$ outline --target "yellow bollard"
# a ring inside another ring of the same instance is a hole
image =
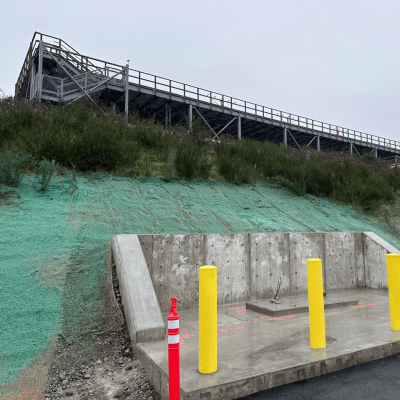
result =
[[[217,268],[214,266],[204,266],[199,269],[199,372],[207,374],[217,371]]]
[[[400,256],[397,254],[386,254],[387,266],[388,283],[389,295],[390,309],[391,323],[391,329],[396,331],[400,329]]]
[[[310,339],[310,345],[312,349],[321,349],[326,348],[325,323],[324,312],[323,284],[322,267],[322,263],[320,259],[307,259],[307,266],[308,289],[309,311]]]

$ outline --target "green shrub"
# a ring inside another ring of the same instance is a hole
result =
[[[137,112],[130,114],[128,122],[132,127],[130,134],[131,139],[136,141],[140,146],[146,149],[152,149],[157,151],[162,152],[166,146],[168,146],[170,139],[168,135],[164,135],[161,125],[155,122],[153,118],[147,119],[141,119]]]
[[[51,162],[47,160],[43,160],[40,164],[39,170],[40,170],[41,175],[40,182],[39,182],[41,186],[39,190],[41,192],[46,193],[50,185],[51,180],[54,174],[56,167],[55,161],[54,160]]]
[[[312,155],[308,160],[299,151],[272,143],[246,139],[240,141],[223,138],[219,144],[210,141],[210,131],[204,127],[200,119],[194,120],[190,129],[188,125],[176,135],[163,131],[161,124],[152,119],[141,119],[138,113],[130,114],[127,125],[123,116],[109,112],[103,115],[88,101],[78,101],[69,105],[49,106],[33,102],[8,100],[0,102],[0,182],[17,187],[27,168],[34,168],[36,159],[52,160],[64,168],[83,171],[92,170],[121,171],[126,174],[128,170],[148,177],[152,173],[160,175],[166,181],[179,177],[190,179],[208,179],[214,164],[219,175],[227,180],[240,183],[247,183],[255,179],[265,180],[276,179],[285,187],[299,195],[309,193],[318,196],[322,195],[342,203],[360,207],[367,211],[376,210],[383,204],[392,204],[400,187],[400,172],[379,170],[372,153],[365,154],[356,164],[350,157],[347,161],[324,161]],[[50,181],[42,174],[43,191]],[[75,190],[75,183],[70,183],[70,189]],[[20,149],[11,154],[9,149]],[[182,139],[182,131],[187,131]]]
[[[192,179],[197,178],[204,179],[208,179],[211,171],[212,165],[206,158],[207,151],[205,146],[208,138],[210,137],[210,133],[204,127],[199,119],[193,121],[192,127],[190,130],[188,124],[186,124],[187,134],[183,139],[183,140],[177,143],[176,148],[175,167],[178,175],[187,179]]]
[[[10,150],[12,149],[4,149],[0,154],[0,182],[6,185],[11,186],[17,187],[22,179],[29,168],[34,167],[36,161],[32,154],[25,152],[24,150],[18,149]]]
[[[115,170],[119,166],[123,166],[130,163],[138,157],[139,151],[137,144],[133,141],[129,141],[130,130],[123,119],[113,114],[97,117],[93,112],[92,106],[84,102],[78,101],[68,106],[60,106],[49,109],[46,114],[42,114],[31,124],[24,104],[17,105],[21,112],[17,117],[20,121],[21,130],[16,134],[11,135],[13,143],[31,153],[38,158],[52,159],[57,163],[65,167],[75,166],[80,171],[102,169],[109,171]],[[2,108],[0,114],[4,113]]]
[[[191,142],[189,138],[186,138],[178,144],[175,162],[175,167],[178,175],[187,179],[192,179],[200,177],[204,178],[207,173],[207,162],[203,156],[203,151],[198,147],[194,146]],[[210,166],[209,171],[212,170]]]

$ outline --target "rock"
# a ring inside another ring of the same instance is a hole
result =
[[[62,381],[62,385],[65,386],[68,384],[68,380],[66,379]]]
[[[96,364],[97,362],[97,364],[101,364],[101,360],[97,360]]]
[[[132,365],[130,365],[126,367],[126,369],[127,371],[132,370],[133,366],[132,368]]]
[[[66,378],[65,374],[63,373],[65,372],[61,372],[59,375],[60,380],[64,381]]]
[[[68,390],[64,393],[68,396],[73,396],[74,392],[72,390]]]
[[[86,379],[90,379],[91,377],[91,375],[89,374],[85,374],[83,378]]]

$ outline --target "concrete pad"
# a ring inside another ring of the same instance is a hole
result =
[[[250,302],[246,302],[246,308],[253,311],[274,317],[309,312],[308,300],[308,296],[292,296],[280,299],[281,304],[270,303],[270,300],[265,300]],[[348,306],[358,305],[358,300],[347,298],[340,296],[336,296],[333,294],[329,294],[324,299],[324,308],[327,309]]]
[[[335,371],[355,365],[385,357],[400,352],[400,332],[390,330],[390,315],[387,289],[351,289],[334,292],[335,297],[346,299],[359,300],[359,305],[339,308],[327,309],[325,313],[327,342],[327,348],[322,350],[312,350],[309,345],[309,329],[308,312],[274,318],[246,309],[246,302],[218,306],[219,316],[224,315],[231,318],[220,317],[218,327],[218,371],[208,376],[198,373],[198,349],[197,310],[180,311],[180,333],[181,395],[183,400],[217,399],[226,400],[233,399],[273,387]],[[141,361],[150,379],[159,390],[162,400],[168,399],[168,368],[167,339],[153,342],[141,343],[134,347],[135,354]],[[162,315],[165,322],[168,314]]]

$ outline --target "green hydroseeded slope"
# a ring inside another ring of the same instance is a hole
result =
[[[105,274],[106,244],[115,233],[146,233],[150,234],[202,232],[207,233],[277,231],[373,231],[399,249],[400,242],[383,230],[381,226],[349,207],[339,205],[327,199],[310,196],[298,197],[286,189],[260,183],[245,185],[210,181],[200,182],[174,181],[167,183],[157,179],[137,180],[105,175],[86,174],[78,176],[77,189],[73,195],[64,190],[61,177],[54,180],[47,194],[39,194],[32,178],[27,177],[20,186],[21,199],[11,206],[0,204],[0,375],[0,386],[10,381],[48,345],[57,333],[62,331],[65,337],[72,340],[78,333],[96,331],[101,323],[101,303],[100,290]]]

